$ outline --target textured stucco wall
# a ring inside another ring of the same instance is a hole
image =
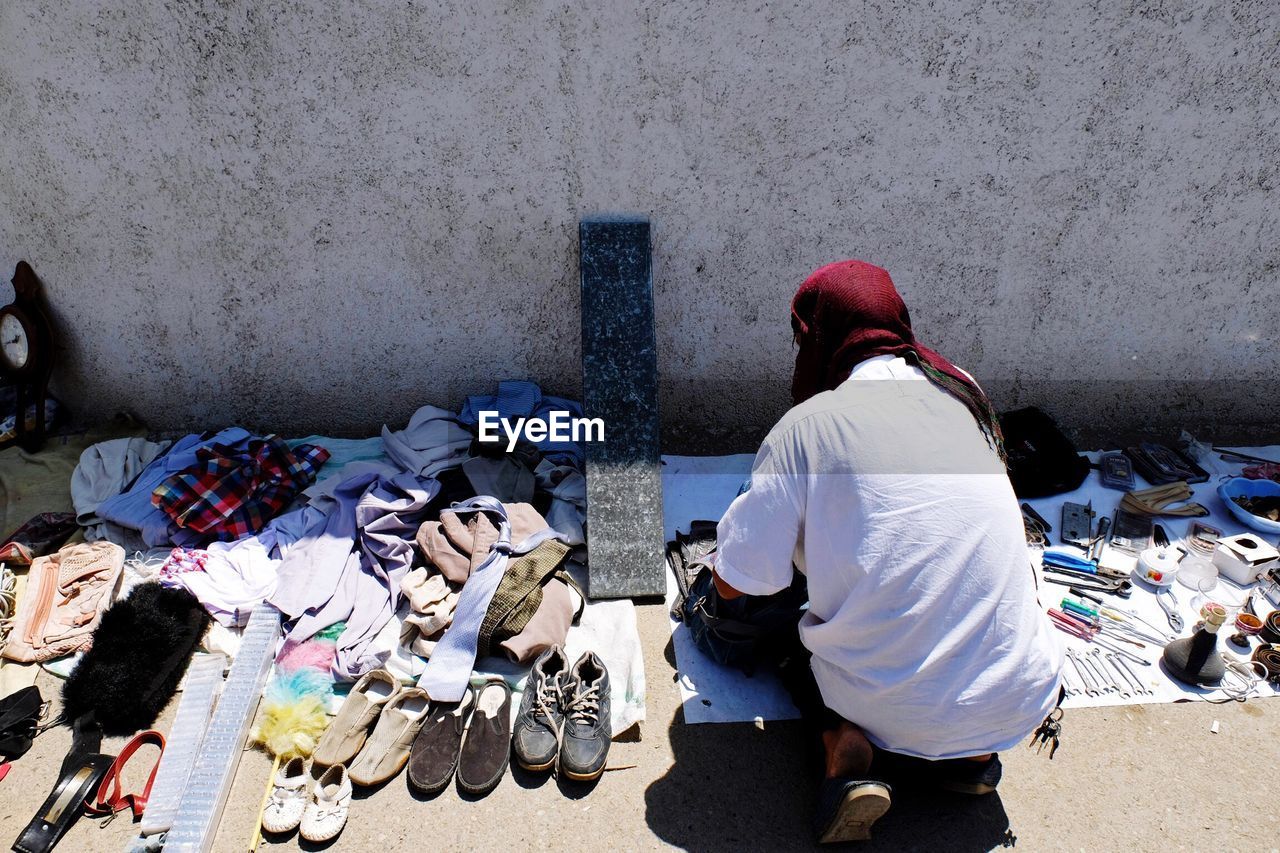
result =
[[[558,393],[580,392],[575,222],[581,214],[633,210],[653,217],[664,418],[671,442],[741,447],[785,409],[792,351],[786,309],[793,288],[819,263],[854,255],[888,267],[909,302],[921,337],[978,375],[1003,405],[1044,403],[1071,425],[1121,429],[1207,422],[1273,436],[1280,404],[1275,333],[1280,326],[1280,8],[1273,2],[1200,3],[1183,0],[856,2],[597,4],[266,0],[66,2],[5,1],[0,8],[0,259],[28,258],[45,280],[68,346],[57,387],[84,415],[130,409],[157,427],[209,426],[233,420],[294,432],[368,433],[384,421],[400,424],[420,402],[454,403],[503,376],[531,376]]]

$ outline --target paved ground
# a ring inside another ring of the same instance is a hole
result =
[[[810,848],[808,822],[815,783],[807,776],[798,724],[687,726],[682,724],[664,608],[647,604],[639,609],[648,675],[648,719],[637,738],[614,744],[610,772],[593,788],[570,787],[554,779],[508,776],[489,797],[470,801],[451,789],[435,799],[419,800],[409,793],[403,775],[380,789],[359,794],[344,834],[326,849],[337,851],[442,849],[495,850],[538,848],[559,850],[648,849],[675,846],[694,851],[780,850]],[[876,839],[862,850],[986,850],[1005,847],[1027,850],[1273,850],[1280,835],[1280,816],[1265,803],[1268,781],[1280,766],[1280,701],[1215,706],[1201,703],[1076,711],[1067,715],[1065,744],[1053,762],[1020,747],[1005,755],[1006,778],[998,794],[977,798],[898,791],[893,810],[877,826]],[[0,843],[14,838],[46,794],[69,737],[62,729],[49,731],[0,784]],[[269,764],[262,755],[247,752],[215,843],[218,851],[247,850]],[[105,827],[82,819],[57,849],[68,851],[121,850],[134,831],[123,818]],[[295,836],[267,843],[295,850]],[[1209,733],[1213,720],[1220,721],[1220,733]]]

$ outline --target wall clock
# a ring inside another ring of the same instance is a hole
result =
[[[54,344],[52,327],[41,297],[41,283],[28,263],[20,260],[16,267],[12,282],[15,294],[14,302],[0,309],[0,370],[14,383],[17,403],[16,432],[18,445],[29,452],[36,452],[43,444],[46,436],[45,405],[48,384],[54,361]],[[34,406],[34,422],[28,422],[27,409]]]

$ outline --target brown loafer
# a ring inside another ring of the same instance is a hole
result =
[[[486,794],[498,785],[508,766],[511,747],[511,689],[504,681],[496,680],[487,682],[476,690],[475,709],[461,749],[457,771],[458,785],[463,792],[474,795]]]
[[[430,709],[427,718],[413,742],[409,755],[408,778],[410,786],[420,793],[430,795],[439,793],[448,785],[458,764],[465,727],[475,705],[475,692],[470,689],[458,703],[434,703]]]
[[[400,683],[393,675],[383,668],[366,673],[353,687],[338,714],[318,743],[313,756],[313,763],[322,766],[346,764],[361,750],[371,729],[382,710],[400,691]]]

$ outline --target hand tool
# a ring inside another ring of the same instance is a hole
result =
[[[1114,687],[1107,678],[1104,673],[1097,668],[1093,659],[1089,653],[1084,653],[1079,656],[1079,660],[1090,672],[1093,676],[1101,694],[1107,694],[1114,691]]]
[[[1077,652],[1072,649],[1068,649],[1066,653],[1067,658],[1071,661],[1073,666],[1085,685],[1085,692],[1087,696],[1094,697],[1100,694],[1096,681],[1088,671],[1088,669],[1082,662]]]
[[[1155,595],[1159,605],[1166,614],[1169,625],[1176,633],[1180,634],[1184,627],[1184,621],[1178,610],[1178,601],[1172,589],[1157,589]]]
[[[1104,639],[1096,636],[1093,641],[1103,648],[1120,655],[1141,665],[1150,667],[1151,663],[1143,658],[1127,650],[1114,645]]]
[[[1053,528],[1051,524],[1038,513],[1029,503],[1023,502],[1021,506],[1022,511],[1040,525],[1046,533],[1052,532]]]
[[[1125,609],[1111,605],[1110,609],[1122,614],[1129,619],[1138,621],[1150,628],[1165,639],[1160,640],[1161,644],[1177,638],[1177,635],[1167,635],[1157,626],[1148,621],[1131,610]]]
[[[1219,453],[1223,459],[1229,461],[1234,460],[1251,462],[1265,464],[1280,464],[1275,460],[1267,459],[1260,457],[1241,453],[1213,445],[1212,450]],[[1231,456],[1231,460],[1227,459]]]
[[[1122,675],[1111,659],[1116,656],[1113,652],[1108,654],[1104,654],[1099,657],[1099,662],[1106,667],[1109,676],[1113,678],[1119,689],[1120,696],[1126,699],[1133,698],[1132,684],[1128,678]]]
[[[1097,628],[1079,621],[1057,609],[1049,609],[1048,614],[1055,626],[1064,632],[1082,639],[1089,640],[1096,634]]]
[[[1098,597],[1083,591],[1082,589],[1073,585],[1068,588],[1071,593],[1082,599],[1090,601],[1100,605],[1104,605],[1104,600]]]
[[[1126,696],[1129,692],[1126,686],[1122,686],[1116,676],[1106,664],[1103,658],[1104,652],[1100,648],[1095,648],[1090,651],[1089,655],[1095,667],[1103,676],[1112,690],[1128,698],[1132,695]]]
[[[1096,536],[1090,545],[1089,552],[1090,559],[1096,564],[1101,556],[1102,549],[1105,543],[1109,541],[1108,536],[1111,526],[1111,519],[1105,517],[1099,521]]]
[[[1072,585],[1076,587],[1115,595],[1127,599],[1132,595],[1132,583],[1126,579],[1107,577],[1091,572],[1080,572],[1051,566],[1047,564],[1042,569],[1047,581],[1064,585]]]
[[[1100,610],[1101,617],[1107,620],[1113,626],[1119,628],[1133,638],[1159,645],[1165,645],[1171,638],[1164,634],[1154,632],[1148,633],[1139,629],[1123,612],[1108,606],[1103,606]],[[1147,623],[1143,622],[1144,627],[1151,628]]]
[[[1137,686],[1139,691],[1149,696],[1154,695],[1154,691],[1148,686],[1142,682],[1135,672],[1131,669],[1126,661],[1122,659],[1117,659],[1117,664],[1122,667],[1134,681]]]
[[[1070,676],[1072,668],[1063,666],[1061,682],[1065,695],[1069,697],[1079,695],[1083,692],[1081,688],[1076,686],[1075,679],[1078,675],[1074,678]]]

